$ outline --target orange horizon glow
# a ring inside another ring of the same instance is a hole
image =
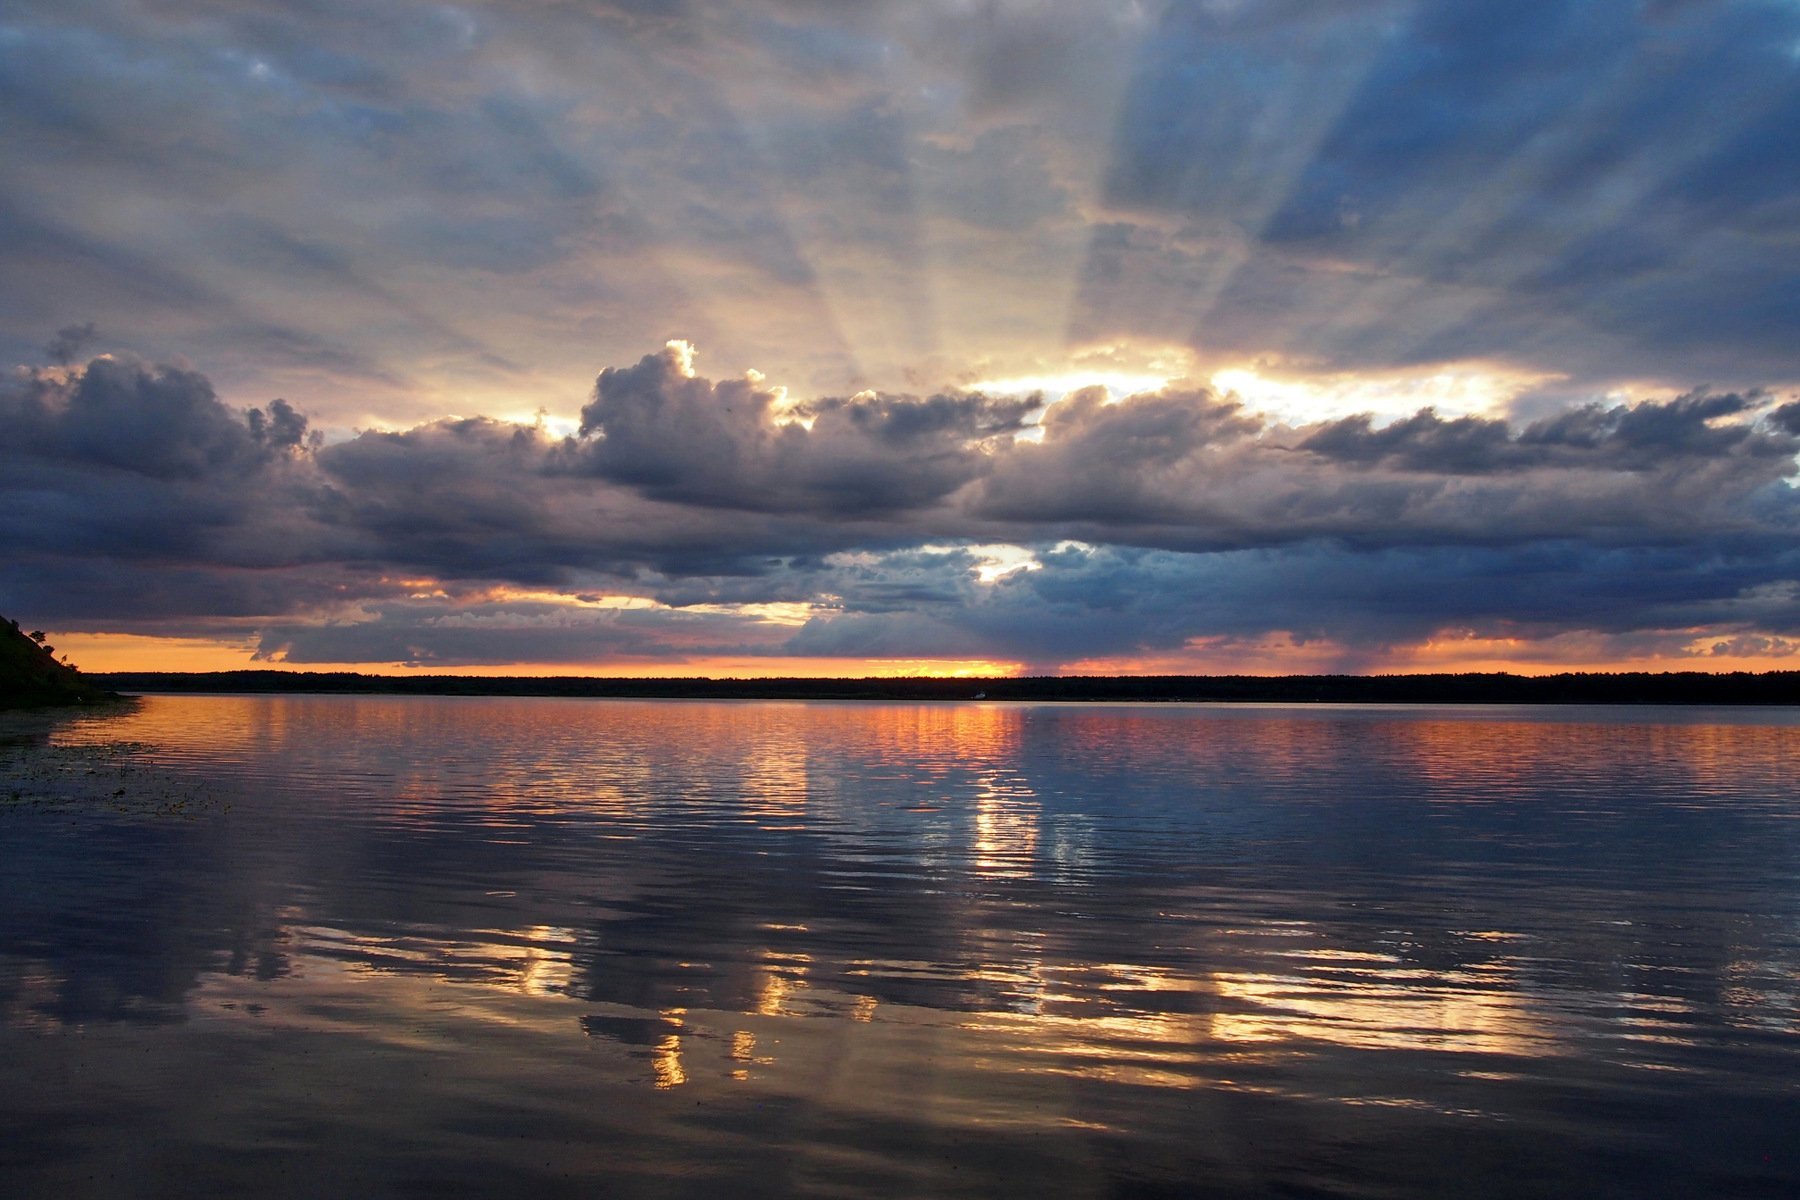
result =
[[[1343,645],[1321,641],[1297,642],[1284,635],[1238,642],[1196,643],[1183,653],[1070,660],[1052,667],[983,659],[721,656],[594,663],[517,662],[504,664],[424,665],[401,662],[292,662],[256,660],[253,642],[101,633],[51,635],[59,653],[87,672],[202,672],[260,670],[300,673],[354,673],[373,676],[564,677],[607,679],[937,678],[1011,678],[1029,675],[1092,676],[1237,675],[1241,676],[1502,673],[1530,676],[1583,672],[1758,672],[1800,669],[1800,654],[1709,654],[1696,648],[1708,639],[1697,633],[1687,652],[1606,656],[1599,640],[1572,635],[1535,642],[1467,636],[1441,638],[1363,658],[1348,655]]]
[[[1022,663],[975,659],[893,658],[878,659],[753,656],[633,661],[605,664],[524,662],[507,664],[417,665],[400,662],[288,662],[255,659],[253,644],[104,633],[52,635],[51,642],[81,669],[91,673],[168,671],[195,672],[259,670],[311,673],[353,672],[366,675],[500,677],[574,677],[636,679],[679,678],[907,678],[1013,677],[1024,673]]]

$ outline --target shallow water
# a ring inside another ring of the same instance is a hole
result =
[[[357,697],[150,697],[124,717],[8,718],[0,727],[0,1194],[25,1196],[824,1195],[1793,1196],[1800,1188],[1800,713],[1749,710],[812,704]]]

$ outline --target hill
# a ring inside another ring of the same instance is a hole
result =
[[[94,685],[73,668],[57,661],[50,647],[41,644],[19,628],[16,622],[0,618],[0,709],[30,708],[80,704],[115,698],[114,694]]]

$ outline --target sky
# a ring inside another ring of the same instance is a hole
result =
[[[0,18],[0,607],[87,669],[287,668],[661,676],[1800,668],[1800,4],[1792,0],[1195,0],[1188,2],[741,0],[4,0]]]

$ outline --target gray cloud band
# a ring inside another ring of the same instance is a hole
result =
[[[1197,638],[1251,638],[1275,632],[1373,652],[1453,628],[1541,638],[1572,632],[1655,640],[1705,628],[1735,639],[1800,635],[1800,502],[1788,480],[1800,445],[1800,406],[1765,393],[1697,391],[1633,406],[1593,403],[1526,424],[1422,412],[1381,427],[1367,415],[1294,428],[1272,423],[1229,396],[1178,386],[1109,403],[1094,389],[1043,408],[1037,397],[863,395],[793,402],[758,380],[709,381],[677,346],[601,374],[575,436],[488,419],[442,421],[325,444],[290,405],[234,410],[198,371],[119,358],[20,372],[0,387],[0,610],[80,628],[251,638],[294,661],[593,662],[732,654],[991,658],[1049,667],[1086,658],[1172,651]],[[979,574],[990,542],[1030,547],[1035,569]],[[753,606],[810,605],[798,625],[770,623]]]

